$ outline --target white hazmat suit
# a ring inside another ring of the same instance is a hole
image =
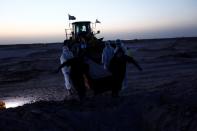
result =
[[[108,69],[109,65],[109,64],[111,60],[114,55],[114,48],[111,47],[110,42],[107,41],[105,44],[105,48],[103,49],[102,56],[102,62],[104,65],[104,69]]]
[[[72,81],[71,83],[69,72],[70,74],[70,67],[65,66],[62,68],[62,72],[64,76],[65,83],[65,87],[68,91],[69,90],[72,88]],[[62,64],[68,60],[69,59],[73,58],[73,54],[66,45],[65,47],[64,45],[63,49],[60,59],[60,63]]]

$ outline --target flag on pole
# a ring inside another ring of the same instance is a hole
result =
[[[96,23],[101,23],[97,18],[95,22]]]
[[[69,13],[68,16],[69,20],[76,20],[76,17],[75,16],[71,16]]]

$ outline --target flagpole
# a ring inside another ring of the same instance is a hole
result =
[[[70,18],[69,19],[69,29],[70,27]],[[70,17],[70,15],[68,13],[68,17]]]
[[[66,30],[65,28],[66,36],[66,40],[68,40],[67,28]]]
[[[70,29],[70,14],[68,14],[69,26]]]

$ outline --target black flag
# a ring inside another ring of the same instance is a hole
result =
[[[69,20],[75,20],[77,18],[75,16],[71,16],[69,13],[68,16]]]

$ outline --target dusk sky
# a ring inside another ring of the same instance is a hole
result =
[[[65,38],[64,28],[68,28],[68,13],[76,17],[78,21],[85,20],[94,22],[97,18],[102,24],[97,24],[98,30],[101,30],[101,34],[97,37],[104,37],[106,40],[111,39],[136,39],[157,38],[184,37],[197,36],[197,0],[96,0],[27,0],[0,0],[0,44],[32,43],[62,42]]]

